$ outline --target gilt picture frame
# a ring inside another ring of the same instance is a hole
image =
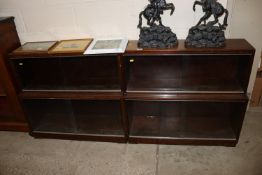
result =
[[[49,52],[49,54],[55,54],[72,53],[83,53],[90,44],[91,43],[93,39],[91,38],[87,38],[85,39],[81,39],[63,40],[59,41]]]

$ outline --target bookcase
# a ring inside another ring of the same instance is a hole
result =
[[[10,54],[10,61],[13,67],[13,73],[18,85],[19,95],[29,122],[31,136],[38,137],[80,139],[137,143],[175,144],[235,146],[238,141],[248,102],[247,89],[255,50],[248,42],[242,39],[232,39],[227,41],[226,47],[218,49],[203,49],[185,48],[183,39],[179,41],[178,47],[167,49],[143,49],[137,48],[137,41],[130,41],[124,54],[83,55],[79,54],[41,55],[32,53],[28,55]]]
[[[20,91],[19,96],[22,102],[30,124],[31,135],[35,137],[49,137],[58,138],[81,139],[110,141],[121,142],[126,142],[127,138],[125,133],[122,115],[121,105],[123,101],[121,90],[120,71],[119,64],[120,58],[117,54],[88,56],[80,55],[47,55],[49,54],[36,55],[34,53],[27,55],[12,54],[11,60]]]
[[[20,41],[17,33],[16,28],[13,17],[0,17],[0,46],[1,44],[0,51],[0,131],[4,130],[5,131],[28,131],[28,126],[21,106],[18,99],[17,94],[16,88],[14,83],[12,75],[10,73],[10,66],[8,62],[8,54],[20,46]]]
[[[159,50],[152,49],[142,50],[137,47],[137,41],[131,41],[123,57],[125,72],[125,84],[124,89],[127,115],[129,124],[129,142],[134,143],[178,144],[207,145],[221,145],[234,146],[238,141],[246,109],[248,98],[246,93],[254,55],[254,48],[244,40],[227,40],[226,48],[214,49],[184,48],[184,41],[179,41],[178,47],[169,49]]]

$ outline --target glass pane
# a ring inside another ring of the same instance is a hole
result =
[[[57,132],[74,133],[76,130],[74,117],[71,104],[71,101],[65,100],[44,100],[40,99],[42,100],[24,100],[24,104],[26,111],[26,113],[30,121],[30,123],[33,129],[33,131],[52,132]]]
[[[120,105],[118,101],[87,101],[75,100],[72,102],[77,125],[77,132],[80,133],[96,134],[115,135],[124,135],[123,129],[121,123]]]
[[[107,57],[99,56],[93,57],[76,57],[56,58],[52,57],[48,58],[33,58],[27,59],[15,60],[15,66],[18,72],[22,86],[23,90],[87,90],[98,91],[102,90],[107,91],[120,91],[120,85],[118,71],[118,65],[116,56],[105,56]]]
[[[235,129],[231,122],[233,117],[237,114],[238,109],[246,105],[243,103],[235,103],[231,102],[227,103],[223,102],[185,102],[163,101],[128,101],[127,104],[129,120],[130,120],[130,136],[151,137],[165,137],[188,138],[235,138],[236,134]],[[241,117],[238,113],[237,117]]]
[[[73,89],[94,90],[120,90],[120,86],[118,72],[118,67],[117,60],[116,56],[98,56],[94,57],[90,56],[91,57],[71,58],[63,59],[62,64],[63,74],[65,78],[65,89]]]
[[[40,99],[42,100],[24,100],[25,107],[27,114],[29,118],[34,131],[51,132],[73,133],[99,135],[124,135],[121,123],[120,105],[118,101],[97,101],[75,100],[53,100],[45,99],[47,100]]]
[[[247,63],[248,57],[236,55],[215,55],[180,55],[178,56],[138,56],[134,58],[132,57],[125,57],[125,60],[127,68],[126,79],[127,77],[127,91],[160,91],[187,92],[201,92],[205,91],[239,93],[243,93],[245,85],[241,84],[246,74],[242,72],[241,68],[244,63]]]
[[[46,59],[39,59],[35,58],[33,59],[32,59],[15,60],[15,65],[19,75],[20,75],[20,79],[22,86],[23,90],[39,90],[62,89],[64,85],[64,82],[60,64],[60,59],[56,58]]]

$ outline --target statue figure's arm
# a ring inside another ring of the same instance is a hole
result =
[[[195,6],[197,5],[201,5],[201,6],[205,5],[201,2],[197,1],[195,1],[193,5],[193,11],[195,11]]]

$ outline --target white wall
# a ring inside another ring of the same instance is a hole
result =
[[[262,13],[262,0],[229,0],[228,5],[232,7],[233,7],[231,13],[231,22],[229,30],[229,36],[232,38],[244,38],[248,40],[256,49],[256,53],[254,62],[251,76],[249,85],[248,92],[252,92],[255,79],[258,66],[259,66],[261,50],[262,48],[262,19],[261,21]]]
[[[0,16],[16,16],[15,20],[20,38],[22,43],[30,41],[53,40],[90,37],[101,37],[124,36],[130,39],[138,39],[139,31],[136,27],[138,23],[138,15],[148,3],[148,0],[0,0]],[[194,0],[167,0],[167,2],[172,2],[176,5],[176,10],[173,16],[169,16],[170,11],[165,12],[163,16],[163,21],[164,25],[170,26],[180,39],[182,39],[186,37],[189,28],[196,23],[200,16],[203,15],[201,8],[197,6],[197,12],[193,12],[192,7]],[[225,7],[228,0],[219,0]]]
[[[138,15],[148,3],[148,0],[0,0],[0,16],[15,16],[15,20],[20,38],[22,43],[32,41],[58,40],[65,39],[91,37],[103,37],[124,36],[130,39],[138,39],[139,31],[136,27],[138,22]],[[262,47],[262,14],[261,10],[262,4],[262,0],[218,0],[230,11],[229,26],[226,32],[227,38],[246,38],[250,43],[256,47],[257,51],[248,91],[252,92],[256,72]],[[180,39],[186,38],[188,30],[192,25],[196,24],[198,19],[203,15],[201,8],[197,6],[197,11],[193,12],[192,7],[194,0],[167,0],[167,2],[172,2],[176,5],[176,10],[173,16],[169,16],[169,10],[163,16],[163,24],[170,26]]]

